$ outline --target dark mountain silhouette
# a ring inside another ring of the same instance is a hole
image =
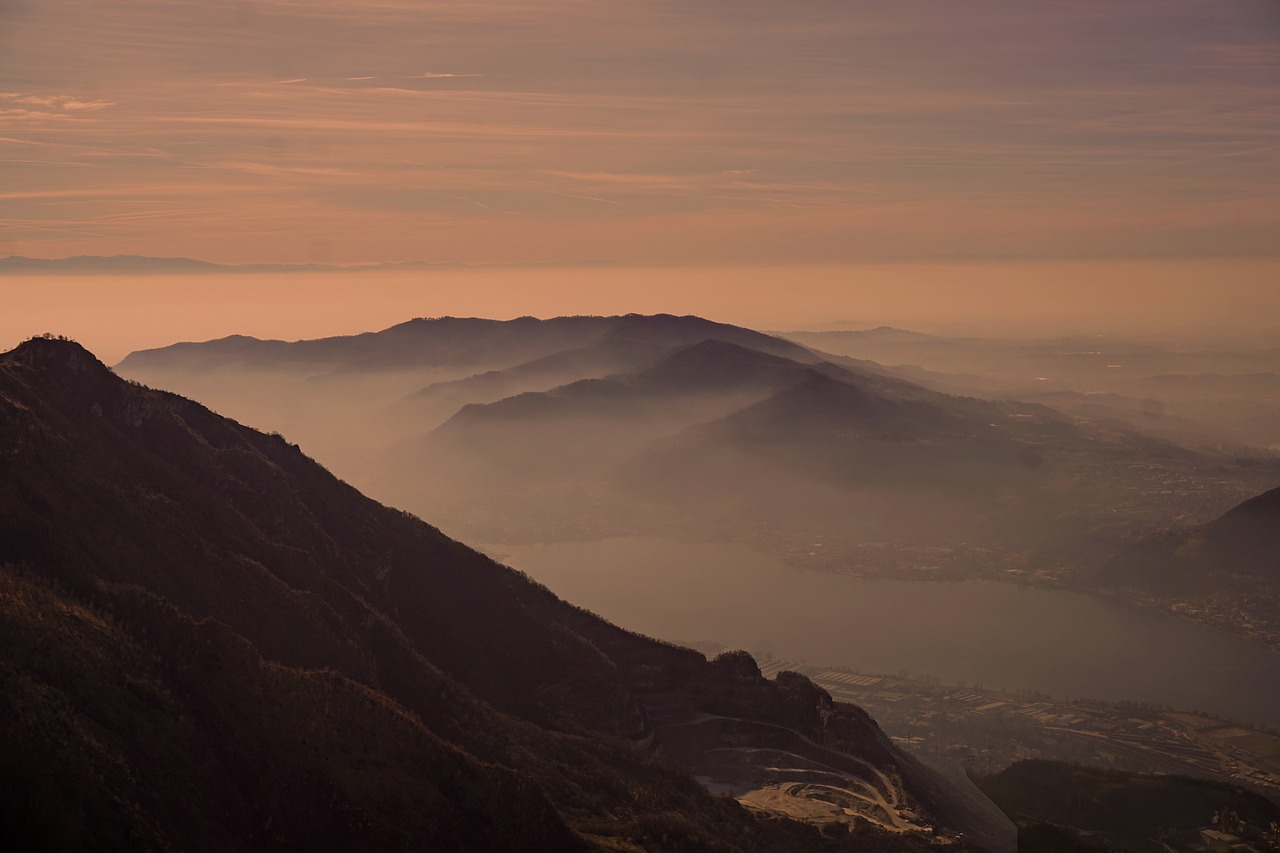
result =
[[[314,371],[358,371],[439,367],[510,368],[554,354],[603,343],[605,337],[651,341],[659,350],[712,338],[721,339],[788,356],[813,359],[803,347],[750,330],[689,316],[631,314],[611,317],[575,316],[542,320],[528,316],[506,321],[453,317],[414,319],[379,332],[294,342],[266,341],[240,336],[201,343],[186,343],[132,353],[119,366],[127,371],[211,369],[250,365],[257,369],[304,369]],[[639,349],[640,359],[652,359],[654,348]]]
[[[367,489],[378,489],[372,460],[391,451],[398,440],[420,435],[447,420],[466,404],[491,402],[523,392],[545,390],[586,378],[597,378],[642,368],[675,350],[711,338],[802,361],[818,361],[800,346],[746,329],[693,317],[631,315],[607,317],[520,318],[508,321],[461,318],[417,319],[375,333],[295,342],[265,341],[239,335],[202,343],[187,343],[133,353],[118,366],[124,375],[160,387],[175,389],[257,427],[284,433],[305,444],[347,478]],[[377,492],[385,498],[400,492]]]
[[[524,393],[484,405],[467,405],[429,436],[415,454],[397,454],[398,463],[432,471],[437,477],[488,478],[496,490],[530,489],[536,495],[574,478],[597,505],[616,500],[615,516],[635,515],[622,505],[632,499],[687,518],[703,518],[732,506],[740,520],[808,515],[815,506],[835,515],[853,509],[832,500],[845,490],[887,487],[963,495],[971,521],[1008,487],[1034,488],[1055,466],[1041,463],[1060,454],[1054,444],[1080,449],[1086,440],[1067,419],[1042,409],[1006,406],[936,393],[898,379],[819,362],[804,363],[714,339],[682,349],[638,371],[571,383],[545,392]],[[398,498],[416,506],[411,487]],[[914,514],[899,522],[919,526]]]
[[[693,424],[715,419],[752,403],[811,374],[846,373],[832,365],[809,365],[722,340],[710,339],[672,351],[639,370],[595,379],[583,379],[543,392],[525,392],[487,404],[468,403],[432,433],[416,463],[431,471],[470,460],[490,473],[511,476],[521,472],[559,479],[580,473],[595,475],[660,437]]]
[[[441,429],[464,431],[482,423],[503,422],[519,430],[518,420],[571,419],[581,417],[621,416],[629,418],[653,416],[655,407],[665,402],[698,396],[774,391],[800,381],[805,375],[819,375],[825,370],[844,373],[829,365],[811,366],[721,340],[710,339],[678,350],[638,371],[595,379],[584,379],[543,392],[529,392],[511,396],[488,405],[469,404],[463,408]]]
[[[715,421],[694,425],[637,453],[615,474],[620,487],[684,514],[698,514],[703,507],[715,507],[749,526],[783,522],[801,529],[836,530],[866,523],[895,536],[944,537],[979,536],[978,526],[995,517],[1003,524],[1013,519],[998,513],[998,502],[1008,495],[1039,496],[1047,478],[1065,462],[1063,450],[1082,442],[1072,424],[1048,412],[1010,411],[983,401],[950,397],[855,376],[809,371],[796,382],[751,405]],[[1032,519],[1024,517],[1016,521],[1031,530]]]
[[[692,317],[628,315],[499,321],[462,318],[411,321],[377,333],[292,343],[235,338],[134,353],[119,366],[128,376],[186,393],[254,426],[285,432],[368,493],[413,510],[470,539],[491,543],[625,535],[745,536],[775,552],[809,551],[805,543],[822,542],[831,566],[867,565],[864,542],[885,543],[875,571],[950,564],[946,571],[1003,573],[1010,568],[1059,566],[1074,573],[1145,531],[1183,517],[1203,518],[1270,484],[1274,462],[1242,465],[1224,450],[1191,451],[1180,447],[1172,409],[1159,418],[1170,430],[1143,435],[1159,405],[1135,397],[1136,415],[1127,421],[1092,394],[1066,415],[1032,402],[987,402],[925,371],[893,369],[819,352],[758,332]],[[1095,339],[1044,342],[979,342],[1014,371],[1024,353],[1105,370],[1107,355],[1082,350]],[[954,560],[902,552],[902,546],[966,551]],[[919,336],[872,330],[872,338],[913,341]],[[1194,494],[1175,484],[1195,481]]]
[[[798,434],[867,431],[880,434],[891,433],[899,440],[915,437],[935,439],[943,432],[971,437],[999,427],[992,420],[1007,421],[1011,408],[987,402],[937,393],[897,378],[814,360],[806,350],[803,362],[720,339],[708,339],[673,352],[634,372],[575,382],[545,391],[519,394],[485,405],[466,405],[439,432],[465,432],[483,424],[505,424],[516,430],[533,421],[621,417],[631,420],[660,412],[664,403],[716,395],[753,394],[752,404],[729,416],[723,424],[707,424],[708,434],[752,436],[760,440],[794,440]],[[1032,407],[1036,414],[1003,425],[1005,432],[1029,440],[1077,434],[1064,417]]]
[[[657,358],[670,346],[667,342],[622,330],[607,333],[585,346],[563,350],[504,369],[487,371],[453,380],[435,382],[407,396],[399,405],[406,417],[416,419],[431,411],[443,412],[445,418],[466,404],[492,402],[530,390],[551,388],[581,379],[600,378]]]
[[[583,323],[569,323],[525,317],[507,321],[449,317],[411,320],[378,332],[291,342],[260,339],[238,335],[207,342],[180,344],[132,353],[119,366],[125,371],[212,369],[247,366],[261,370],[291,370],[317,372],[513,364],[582,344],[604,331],[600,318],[581,318]]]
[[[1270,559],[1273,569],[1280,570],[1280,487],[1243,502],[1206,526],[1205,531],[1206,538],[1222,549],[1247,555],[1250,562],[1264,563]]]
[[[1001,823],[950,798],[946,784],[898,752],[863,711],[836,703],[800,675],[765,681],[745,653],[707,661],[701,655],[617,629],[406,514],[366,499],[279,437],[257,433],[180,397],[124,382],[74,342],[37,338],[0,357],[0,622],[7,657],[0,671],[0,831],[10,847],[567,850],[903,850],[923,848],[928,834],[902,814],[924,815],[1002,847]],[[842,768],[860,819],[836,807],[824,830],[783,817],[761,819],[727,798],[712,796],[676,765],[705,765],[705,755],[768,742],[775,766],[779,754],[816,755]]]
[[[719,427],[722,432],[767,439],[776,437],[777,432],[797,431],[829,433],[834,429],[861,431],[895,430],[902,437],[923,434],[959,420],[939,402],[900,398],[864,381],[850,381],[852,376],[838,378],[813,371],[798,382],[781,390],[766,400],[733,416]]]
[[[1061,563],[1094,560],[1135,528],[1149,528],[1164,510],[1146,472],[1179,469],[1190,477],[1221,466],[1219,461],[1143,434],[1121,420],[1100,416],[1071,417],[1040,405],[990,401],[934,391],[884,370],[792,346],[774,338],[690,318],[628,316],[586,346],[566,349],[507,368],[434,384],[395,406],[397,439],[389,441],[354,474],[370,492],[428,515],[469,537],[491,542],[659,533],[732,536],[766,529],[769,546],[791,550],[805,541],[825,541],[856,555],[859,540],[925,543],[942,548],[967,543]],[[379,429],[376,416],[361,419],[361,445],[368,447]],[[1214,474],[1230,501],[1245,491]],[[669,343],[702,332],[715,336],[676,347]]]
[[[1280,806],[1263,795],[1240,786],[1173,775],[1149,775],[1093,768],[1043,760],[1024,760],[998,773],[978,780],[978,785],[1016,819],[1020,830],[1020,850],[1048,853],[1076,851],[1172,849],[1164,842],[1200,844],[1199,830],[1214,828],[1214,817],[1228,810],[1253,830],[1246,830],[1254,842],[1262,846],[1261,836],[1272,821],[1280,819]]]
[[[115,272],[124,273],[201,273],[218,271],[224,268],[217,264],[182,257],[164,258],[128,255],[112,256],[79,256],[51,259],[10,256],[0,259],[0,273],[71,273],[98,274]]]
[[[1276,488],[1249,499],[1234,507],[1215,520],[1204,526],[1205,535],[1211,540],[1224,545],[1265,548],[1280,545],[1280,488]]]
[[[1255,606],[1269,607],[1280,602],[1280,487],[1243,502],[1207,524],[1177,528],[1145,537],[1114,554],[1098,568],[1099,575],[1110,584],[1139,588],[1167,594],[1208,595],[1229,588],[1245,588]]]
[[[808,363],[816,360],[815,356],[787,342],[735,327],[721,324],[687,323],[677,326],[640,322],[649,319],[638,316],[585,346],[562,351],[502,370],[491,371],[457,380],[432,384],[411,396],[405,403],[419,410],[429,406],[451,406],[455,410],[462,405],[489,403],[524,392],[549,389],[579,380],[599,378],[642,368],[681,347],[704,341],[717,341]]]

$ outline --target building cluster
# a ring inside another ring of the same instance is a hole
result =
[[[1200,831],[1200,849],[1212,853],[1257,853],[1280,850],[1280,823],[1273,820],[1267,827],[1256,827],[1246,823],[1232,807],[1225,807],[1212,815],[1211,826]]]
[[[801,661],[783,660],[758,655],[762,672],[769,678],[781,670],[802,671],[837,700],[864,706],[895,741],[956,759],[976,773],[996,772],[1021,759],[1043,758],[1135,772],[1187,775],[1249,786],[1273,796],[1280,792],[1280,737],[1207,717],[1130,703],[1111,703],[1091,700],[1065,701],[1030,692],[1009,693],[972,686],[945,685],[935,678],[868,674],[811,666]]]

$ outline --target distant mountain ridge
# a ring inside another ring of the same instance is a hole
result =
[[[1266,336],[1234,342],[1206,339],[1133,340],[1113,335],[1080,335],[1042,339],[955,337],[933,336],[882,327],[857,331],[789,332],[781,336],[816,349],[891,365],[896,374],[939,390],[996,399],[1009,398],[1043,404],[1079,417],[1122,423],[1155,437],[1194,447],[1236,445],[1244,452],[1280,448],[1280,349]]]
[[[377,332],[289,342],[236,335],[211,341],[182,343],[131,353],[119,366],[127,370],[190,368],[208,369],[245,364],[260,369],[283,367],[346,371],[454,366],[518,368],[530,362],[583,348],[613,346],[629,342],[634,349],[627,361],[652,359],[670,347],[714,339],[743,343],[765,351],[811,360],[817,357],[799,345],[754,331],[692,316],[630,314],[609,316],[572,316],[543,319],[525,316],[506,321],[471,317],[416,318]]]
[[[367,489],[375,486],[369,459],[379,453],[389,453],[394,443],[434,429],[467,404],[492,402],[521,393],[543,391],[582,379],[597,378],[640,370],[680,348],[708,340],[720,340],[805,363],[817,363],[822,359],[801,346],[748,329],[691,316],[629,314],[611,316],[521,317],[510,320],[453,317],[417,318],[376,332],[292,342],[264,340],[238,335],[200,343],[191,342],[132,353],[117,366],[122,374],[156,386],[172,388],[207,402],[245,422],[300,438],[328,463]]]
[[[76,343],[36,338],[0,357],[0,636],[7,649],[0,685],[0,836],[23,847],[233,848],[559,850],[922,850],[929,845],[920,814],[1008,850],[1004,824],[950,800],[946,783],[898,752],[862,711],[837,704],[800,675],[767,682],[745,653],[708,662],[699,654],[628,633],[556,598],[546,590],[407,515],[368,500],[278,437],[254,432],[181,397],[124,382]],[[782,817],[761,821],[729,799],[714,797],[671,762],[698,763],[727,744],[767,743],[775,766],[781,745],[840,764],[861,819],[817,798],[808,807],[829,814],[827,831]],[[893,831],[867,831],[867,819]]]
[[[778,551],[806,553],[806,542],[825,542],[821,556],[838,565],[874,560],[896,570],[902,559],[860,546],[867,540],[974,553],[986,572],[1095,558],[1097,537],[1119,540],[1169,509],[1155,478],[1203,473],[1204,505],[1216,508],[1240,500],[1266,482],[1264,466],[1208,476],[1221,462],[1085,408],[1075,417],[1038,405],[935,390],[918,383],[937,378],[825,353],[775,336],[694,316],[633,315],[537,319],[419,318],[374,333],[292,342],[235,337],[134,352],[117,367],[126,375],[200,398],[244,421],[294,436],[371,494],[414,509],[466,537],[488,542],[646,534],[750,536]],[[872,337],[919,337],[883,328]],[[937,567],[935,557],[910,561]]]
[[[839,371],[831,365],[808,365],[719,339],[708,339],[676,350],[635,372],[617,373],[600,379],[583,379],[543,392],[524,392],[487,404],[469,404],[460,409],[441,429],[462,422],[472,425],[478,421],[499,419],[520,413],[562,418],[600,413],[592,408],[603,405],[626,417],[643,417],[651,413],[657,400],[699,394],[726,394],[738,391],[775,390],[802,380],[807,375],[818,375],[822,368]]]
[[[969,498],[949,511],[976,518],[998,494],[1011,489],[1035,493],[1061,457],[1086,449],[1089,438],[1069,420],[1046,409],[994,403],[938,393],[892,376],[827,361],[813,351],[780,347],[774,337],[744,338],[738,343],[719,336],[676,349],[636,369],[464,406],[416,446],[405,446],[391,464],[433,472],[436,481],[492,479],[496,491],[533,490],[582,478],[577,493],[618,501],[613,517],[628,518],[625,502],[639,498],[652,507],[680,507],[674,514],[692,518],[775,490],[796,486],[816,500],[817,491],[833,487],[838,492],[820,503],[835,517],[845,495],[885,487],[926,491],[926,501],[966,492]],[[739,508],[741,524],[759,524],[797,510],[779,507],[771,497],[764,512]],[[418,497],[406,490],[396,498],[413,506]],[[913,514],[903,516],[902,524],[919,525]],[[845,506],[851,520],[861,515],[854,506]]]

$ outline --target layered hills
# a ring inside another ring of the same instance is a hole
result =
[[[1272,340],[1221,342],[1180,338],[1137,340],[1097,335],[1040,339],[945,337],[883,327],[875,329],[817,332],[787,332],[783,336],[805,346],[894,366],[898,373],[936,388],[1041,403],[1081,417],[1118,421],[1145,432],[1182,443],[1213,446],[1225,444],[1280,448],[1280,420],[1275,413],[1280,402],[1280,350]]]
[[[261,369],[305,368],[310,370],[348,373],[389,369],[516,368],[526,371],[540,359],[555,356],[572,371],[582,368],[571,363],[575,355],[591,367],[601,360],[619,365],[642,363],[665,348],[710,339],[724,340],[791,357],[812,358],[802,346],[754,331],[690,316],[632,315],[603,317],[576,316],[545,319],[522,317],[507,321],[472,318],[418,318],[381,331],[349,336],[289,342],[234,336],[205,343],[190,343],[133,353],[119,365],[124,372],[245,366]]]
[[[568,469],[619,461],[650,442],[688,425],[725,416],[770,394],[814,376],[844,372],[828,364],[807,364],[722,340],[710,339],[675,350],[638,370],[594,379],[583,379],[542,392],[528,391],[487,404],[468,403],[436,430],[432,441],[454,456],[458,444],[466,446],[477,461],[489,467],[500,466],[509,471],[533,465],[553,476],[560,476]]]
[[[118,366],[122,374],[199,399],[246,422],[295,437],[341,474],[366,488],[377,487],[370,475],[378,460],[396,452],[395,441],[434,429],[468,403],[489,403],[521,392],[546,390],[566,383],[639,369],[674,349],[712,338],[807,362],[818,360],[801,346],[750,330],[693,317],[632,315],[605,317],[518,318],[506,321],[448,317],[411,320],[381,331],[349,336],[290,342],[235,336],[202,343],[186,343],[133,353]]]
[[[869,493],[887,488],[922,505],[947,500],[947,491],[990,501],[1001,487],[1036,484],[1044,474],[1027,461],[1041,448],[1080,439],[1070,422],[1047,411],[1021,410],[936,393],[900,380],[820,361],[799,361],[721,340],[709,340],[675,350],[637,370],[466,406],[401,457],[422,470],[504,486],[559,489],[556,505],[563,505],[565,482],[577,482],[576,491],[598,505],[612,501],[615,520],[629,519],[628,503],[663,508],[705,529],[724,526],[708,516],[730,506],[741,527],[787,518],[857,519]],[[900,519],[919,533],[920,515],[910,512]],[[410,506],[425,498],[410,491],[398,498]],[[878,520],[889,523],[890,513],[878,513]]]
[[[577,608],[411,516],[362,496],[280,437],[258,433],[184,398],[124,381],[72,341],[35,339],[0,357],[0,634],[5,641],[0,739],[0,826],[11,846],[155,849],[247,848],[566,850],[911,850],[962,831],[980,847],[1008,849],[1007,823],[896,750],[863,711],[838,703],[798,674],[766,681],[745,653],[715,659],[629,633]]]
[[[909,372],[816,351],[784,339],[695,317],[628,315],[499,321],[451,318],[414,320],[373,334],[295,342],[232,338],[134,353],[119,366],[123,374],[191,395],[256,426],[283,431],[368,493],[412,510],[473,541],[496,543],[628,535],[665,535],[744,539],[775,552],[811,557],[823,566],[867,572],[1005,576],[1006,570],[1070,573],[1147,530],[1174,522],[1202,522],[1280,479],[1275,462],[1245,465],[1226,453],[1191,450],[1112,420],[1060,412],[1047,406],[945,393],[907,379]],[[869,337],[916,345],[923,338],[884,329]]]

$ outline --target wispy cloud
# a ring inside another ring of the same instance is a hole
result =
[[[25,216],[62,242],[79,229],[168,252],[205,215],[211,255],[259,245],[256,229],[269,229],[279,261],[304,252],[315,230],[351,234],[347,261],[418,255],[422,233],[448,234],[440,260],[576,257],[587,233],[621,260],[687,259],[693,245],[712,258],[941,255],[961,248],[1063,255],[1115,252],[1126,239],[1138,254],[1166,245],[1190,252],[1271,251],[1280,169],[1280,23],[1259,4],[1224,4],[1215,0],[1078,0],[1073,3],[972,0],[960,6],[929,0],[834,0],[605,3],[594,0],[260,0],[252,5],[131,0],[100,4],[45,0],[0,31],[0,185],[11,222]],[[137,216],[139,198],[183,213]],[[9,248],[40,254],[35,235]],[[241,196],[210,179],[220,172]]]
[[[116,106],[114,102],[103,100],[89,100],[66,95],[10,92],[0,92],[0,127],[50,123],[62,123],[83,122],[89,114]]]
[[[114,102],[103,100],[88,100],[73,96],[53,94],[49,95],[6,92],[0,92],[0,103],[8,103],[37,106],[54,111],[72,112],[100,110],[115,106]]]
[[[232,171],[259,175],[278,176],[327,177],[349,176],[356,173],[349,169],[327,166],[286,165],[269,163],[238,161],[224,161],[209,163],[197,163],[187,164],[193,167]]]

